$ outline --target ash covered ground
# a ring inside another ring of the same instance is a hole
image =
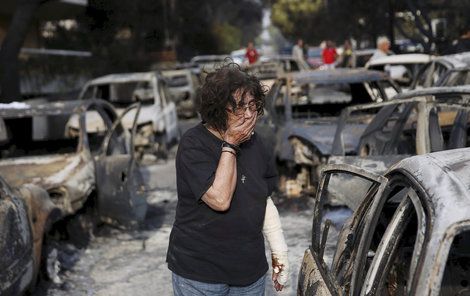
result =
[[[169,160],[165,162],[148,164],[142,168],[150,190],[147,197],[149,208],[145,223],[137,230],[126,230],[104,225],[98,228],[87,246],[81,249],[66,241],[60,242],[58,249],[62,267],[60,276],[63,283],[57,285],[43,280],[34,295],[149,295],[172,295],[171,273],[167,268],[165,260],[169,237],[174,218],[177,198],[174,159],[176,149],[172,149]],[[297,199],[276,199],[286,240],[289,247],[290,283],[282,292],[276,292],[272,285],[270,268],[267,276],[266,295],[296,295],[297,278],[304,252],[310,243],[311,235],[313,199],[305,197]],[[350,213],[342,210],[334,210],[328,216],[336,225],[330,232],[326,250],[326,262],[330,263],[341,222]],[[266,242],[266,256],[270,259],[270,253]]]

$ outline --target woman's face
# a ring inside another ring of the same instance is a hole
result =
[[[234,93],[234,97],[237,106],[234,111],[231,105],[227,107],[228,121],[228,126],[230,126],[233,122],[237,121],[242,117],[245,121],[252,118],[253,116],[257,116],[257,105],[255,99],[252,94],[247,91],[242,99],[243,91],[239,90]]]

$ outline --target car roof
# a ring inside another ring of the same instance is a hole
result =
[[[297,60],[296,58],[291,55],[264,55],[263,54],[262,59],[266,61],[273,60]]]
[[[161,75],[165,77],[169,77],[177,75],[187,75],[191,73],[191,70],[187,69],[179,69],[177,70],[163,70],[161,71]]]
[[[377,81],[384,80],[388,79],[388,75],[384,72],[379,71],[362,69],[358,69],[338,68],[339,69],[322,70],[318,70],[298,72],[294,72],[290,74],[290,77],[296,82],[301,84],[306,83],[328,84],[345,83],[358,83],[370,81]]]
[[[462,94],[470,94],[470,85],[461,85],[463,86],[441,87],[432,87],[400,93],[394,96],[393,99],[404,99],[421,96],[439,95]]]
[[[368,62],[366,66],[373,66],[391,64],[423,64],[428,62],[431,61],[432,57],[431,55],[425,54],[400,54],[396,55],[392,55],[381,57],[379,57]]]
[[[462,148],[431,153],[407,158],[397,163],[389,170],[389,174],[399,171],[406,171],[420,184],[427,194],[426,200],[430,203],[434,215],[442,217],[441,219],[436,219],[435,228],[446,229],[451,225],[461,221],[470,219],[470,186],[470,148]]]
[[[378,49],[372,48],[366,48],[364,49],[358,49],[354,50],[354,54],[359,55],[367,55],[372,54]]]
[[[463,53],[448,55],[441,56],[436,58],[437,61],[439,61],[450,64],[453,68],[461,67],[470,66],[470,52],[465,52]]]
[[[4,119],[23,118],[40,116],[57,115],[61,115],[72,114],[76,107],[83,103],[83,101],[75,100],[71,101],[43,102],[35,101],[18,103],[14,102],[10,104],[3,104],[0,107],[0,118]]]
[[[199,56],[195,56],[189,61],[193,62],[204,61],[222,61],[231,56],[228,55],[197,55]]]
[[[155,73],[157,72],[150,71],[152,72],[144,72],[124,73],[112,74],[99,77],[94,79],[89,82],[89,84],[96,84],[117,83],[121,83],[137,81],[149,81],[158,74]]]

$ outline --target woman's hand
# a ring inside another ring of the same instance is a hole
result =
[[[272,263],[273,271],[272,278],[274,286],[277,292],[278,291],[282,291],[283,288],[287,281],[288,276],[289,274],[289,270],[287,258],[287,252],[285,255],[275,254],[273,252],[272,257]]]
[[[257,118],[257,113],[254,113],[253,116],[247,119],[242,116],[235,118],[229,118],[228,123],[228,127],[223,137],[224,141],[237,146],[246,141],[252,136],[255,126]]]

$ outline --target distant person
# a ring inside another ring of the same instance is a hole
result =
[[[322,57],[324,65],[326,69],[330,69],[335,68],[335,63],[338,56],[334,43],[332,41],[328,40],[327,42],[326,40],[326,45],[322,52]]]
[[[294,59],[303,60],[304,58],[304,50],[303,48],[304,44],[302,39],[298,39],[297,44],[293,46],[292,52],[292,56]]]
[[[370,61],[371,61],[378,58],[387,56],[392,54],[394,53],[390,50],[391,44],[390,40],[386,37],[384,36],[382,36],[378,38],[376,44],[377,48],[376,50],[370,59]]]
[[[245,56],[248,61],[249,64],[251,65],[257,62],[259,57],[259,55],[255,48],[253,44],[253,42],[249,42],[246,51]]]
[[[468,27],[461,32],[461,36],[455,41],[452,47],[452,53],[460,53],[470,51],[470,27]]]
[[[343,45],[343,51],[338,60],[337,65],[338,67],[347,68],[352,68],[353,66],[353,60],[352,56],[353,54],[351,41],[346,39]]]

